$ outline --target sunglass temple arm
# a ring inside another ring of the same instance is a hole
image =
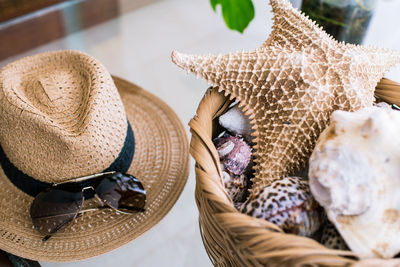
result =
[[[94,174],[86,176],[75,178],[65,181],[53,184],[53,186],[55,186],[67,183],[74,182],[79,182],[94,178],[100,177],[100,176],[113,174],[116,172],[114,171],[109,171],[111,172],[106,172]]]

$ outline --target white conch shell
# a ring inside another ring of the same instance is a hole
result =
[[[237,134],[241,135],[249,142],[252,140],[251,135],[252,130],[251,128],[250,119],[244,114],[240,108],[236,105],[219,117],[219,122],[221,126],[222,126],[231,132],[235,134]]]
[[[393,110],[386,106],[365,108],[355,112],[334,111],[332,115],[330,126],[322,133],[310,158],[309,173],[311,191],[315,198],[326,210],[329,220],[333,223],[352,251],[358,253],[361,258],[391,258],[400,252],[400,112]]]

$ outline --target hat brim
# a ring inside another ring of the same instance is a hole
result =
[[[147,192],[146,212],[130,215],[120,214],[108,209],[85,213],[65,228],[58,232],[47,241],[42,241],[43,236],[33,228],[29,214],[30,206],[33,198],[22,192],[11,183],[0,167],[0,249],[22,257],[35,260],[59,262],[81,260],[99,255],[119,247],[135,239],[159,222],[173,206],[181,193],[187,180],[189,170],[188,139],[184,128],[180,120],[171,108],[160,99],[141,88],[123,79],[113,76],[114,81],[119,92],[135,136],[135,154],[128,173],[138,177],[143,183]]]

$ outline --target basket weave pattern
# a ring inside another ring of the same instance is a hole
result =
[[[195,196],[199,212],[199,222],[204,245],[212,263],[216,266],[364,266],[400,266],[400,259],[383,260],[379,259],[358,260],[352,252],[328,249],[312,239],[284,233],[275,225],[267,221],[251,217],[237,211],[225,190],[222,182],[219,156],[212,140],[217,134],[218,123],[215,119],[227,110],[232,100],[220,93],[216,87],[207,91],[199,105],[196,116],[189,123],[192,135],[190,147],[190,152],[196,161],[196,187]],[[390,80],[383,78],[377,86],[375,92],[377,97],[392,104],[400,105],[400,85]]]

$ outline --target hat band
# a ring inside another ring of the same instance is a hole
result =
[[[0,144],[0,162],[4,172],[9,180],[19,189],[30,196],[34,197],[42,191],[48,187],[52,186],[52,183],[49,183],[38,180],[26,174],[21,171],[8,159]],[[128,124],[126,137],[122,148],[118,156],[115,160],[104,172],[109,171],[127,172],[131,164],[133,157],[135,148],[135,144],[134,135],[130,124],[128,120],[127,124]],[[78,183],[83,185],[87,184],[86,181]]]

